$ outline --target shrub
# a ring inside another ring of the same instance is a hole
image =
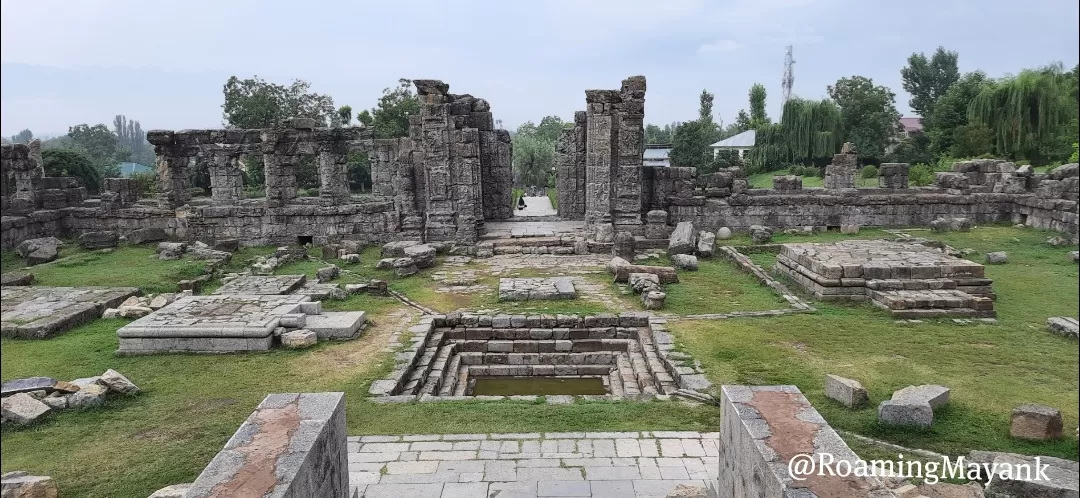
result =
[[[909,184],[913,186],[924,186],[932,184],[935,180],[935,169],[926,164],[920,163],[910,167],[909,172]]]
[[[1080,142],[1074,142],[1072,145],[1072,152],[1068,160],[1071,164],[1080,161]]]
[[[137,192],[140,197],[144,197],[149,195],[158,191],[158,178],[156,174],[148,172],[140,172],[138,173],[133,173],[130,178],[134,180],[137,186]]]
[[[878,170],[876,166],[872,165],[865,165],[860,172],[860,177],[864,179],[869,179],[878,177]]]

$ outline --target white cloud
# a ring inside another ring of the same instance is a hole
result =
[[[698,53],[720,53],[733,52],[739,48],[739,44],[732,40],[724,39],[722,40],[716,40],[712,42],[703,44],[698,49]]]

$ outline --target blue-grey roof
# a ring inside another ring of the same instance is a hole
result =
[[[671,148],[648,148],[644,150],[643,157],[644,160],[664,160],[668,159]]]
[[[756,130],[749,130],[710,145],[711,148],[747,148],[755,146],[756,136]]]

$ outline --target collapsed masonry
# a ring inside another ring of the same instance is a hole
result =
[[[36,144],[3,146],[3,219],[0,246],[8,249],[27,239],[48,236],[74,237],[89,231],[110,230],[123,234],[145,228],[161,229],[173,240],[239,240],[245,245],[278,245],[302,242],[324,244],[352,240],[381,243],[396,240],[447,241],[471,253],[484,233],[484,221],[511,219],[511,144],[508,132],[494,129],[489,103],[473,96],[449,94],[447,84],[433,80],[416,80],[421,111],[410,119],[409,137],[379,140],[366,128],[316,128],[310,119],[292,119],[272,129],[152,131],[147,136],[156,148],[162,197],[139,200],[135,179],[106,179],[100,198],[91,198],[70,178],[45,178]],[[924,188],[908,186],[908,164],[883,164],[879,169],[879,188],[854,188],[858,156],[847,146],[826,169],[825,188],[803,188],[800,177],[778,177],[772,189],[751,188],[736,168],[698,175],[694,168],[647,166],[642,163],[645,77],[636,76],[625,79],[619,90],[586,90],[586,110],[575,113],[573,125],[556,142],[556,172],[560,218],[585,221],[588,240],[573,241],[575,252],[611,253],[615,239],[634,242],[635,249],[666,249],[672,226],[690,220],[698,230],[714,232],[721,227],[744,231],[755,224],[773,227],[927,226],[937,218],[967,218],[975,223],[1010,222],[1059,231],[1077,241],[1080,176],[1077,164],[1064,165],[1044,174],[1000,160],[962,161]],[[349,193],[346,166],[349,154],[366,154],[371,162],[373,196],[353,196]],[[263,159],[266,181],[264,199],[245,199],[242,170],[249,155]],[[318,197],[299,197],[296,176],[300,165],[316,163],[320,184]],[[210,171],[211,197],[190,198],[189,173],[202,164]]]

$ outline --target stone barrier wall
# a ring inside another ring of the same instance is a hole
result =
[[[347,498],[349,490],[349,480],[344,392],[271,394],[265,398],[193,483],[186,496],[192,498],[251,496],[272,496],[286,498],[324,497],[329,498]]]
[[[884,498],[897,496],[875,478],[869,478],[808,475],[802,480],[793,479],[788,470],[790,460],[810,455],[817,458],[825,454],[832,455],[834,463],[844,461],[853,464],[860,459],[810,404],[796,386],[748,386],[726,385],[721,388],[720,468],[717,490],[719,498],[811,496],[836,496]]]

